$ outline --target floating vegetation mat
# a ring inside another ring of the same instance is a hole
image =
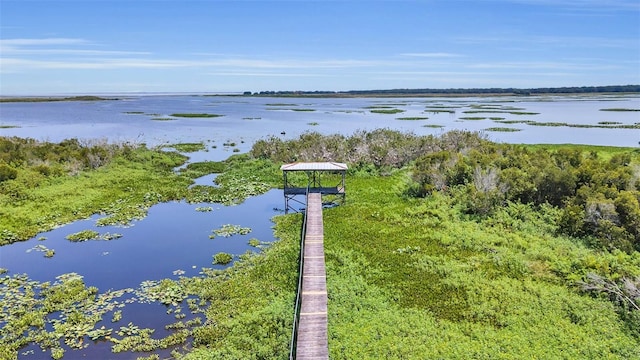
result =
[[[618,122],[600,122],[597,124],[572,124],[564,122],[538,122],[530,120],[494,120],[495,122],[505,124],[524,124],[532,126],[562,127],[583,128],[615,129],[640,129],[640,123],[630,124],[622,124]]]
[[[640,109],[624,108],[603,108],[605,109],[600,109],[600,111],[606,111],[623,112],[640,112]]]
[[[405,120],[409,121],[420,120],[427,120],[430,118],[426,117],[397,117],[396,120]]]
[[[129,351],[135,352],[174,348],[186,342],[191,335],[194,327],[202,324],[202,318],[195,315],[203,312],[206,302],[186,294],[179,282],[168,279],[157,281],[144,281],[138,289],[129,288],[99,293],[97,287],[86,287],[82,276],[75,273],[59,275],[54,283],[33,281],[24,274],[0,277],[0,297],[2,301],[0,316],[0,348],[3,359],[17,358],[20,349],[31,344],[36,344],[44,351],[49,351],[49,358],[58,359],[64,358],[65,352],[86,348],[97,341],[106,342],[113,353]],[[148,328],[141,328],[131,322],[117,326],[123,316],[123,310],[128,304],[160,303],[167,306],[166,314],[172,314],[177,322],[164,326],[171,333],[160,339],[150,337],[156,330]],[[181,306],[186,302],[192,319],[183,321],[188,316]],[[113,326],[97,325],[105,319],[110,319]]]
[[[394,109],[382,109],[379,108],[375,109],[371,109],[370,111],[371,113],[384,114],[395,114],[404,112],[404,110],[398,109],[392,108]]]
[[[175,113],[173,114],[169,115],[173,117],[192,118],[212,118],[224,116],[222,115],[217,114],[201,113]]]
[[[168,148],[172,148],[180,152],[195,152],[202,151],[206,149],[205,145],[202,143],[181,143],[177,144],[173,144],[164,147]]]
[[[123,236],[117,233],[108,233],[101,234],[96,231],[90,230],[84,230],[79,232],[71,234],[66,236],[66,239],[73,242],[82,242],[92,240],[103,240],[107,241],[120,238]]]
[[[500,132],[518,132],[522,130],[522,129],[517,128],[501,127],[491,127],[484,130],[487,130],[485,131]]]
[[[240,235],[245,235],[251,233],[251,228],[245,227],[241,227],[240,225],[226,224],[221,227],[217,229],[212,230],[212,234],[208,238],[212,239],[218,236],[226,237],[230,237],[237,234]]]

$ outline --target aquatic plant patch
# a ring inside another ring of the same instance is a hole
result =
[[[456,110],[447,108],[427,108],[426,107],[425,112],[434,114],[443,113],[455,114],[456,112]]]
[[[466,114],[488,113],[505,113],[513,115],[537,115],[540,113],[534,112],[521,111],[507,110],[466,110],[462,112]]]
[[[49,258],[54,256],[55,254],[55,250],[47,248],[47,247],[41,244],[39,244],[29,249],[28,248],[27,253],[34,251],[41,252],[42,252],[44,256],[45,257]]]
[[[395,114],[405,112],[405,110],[399,109],[371,109],[370,111],[371,113],[380,114]]]
[[[426,117],[398,117],[395,119],[400,120],[405,120],[409,121],[420,120],[427,120],[430,118]]]
[[[640,110],[640,109],[628,108],[603,108],[605,109],[600,109],[600,111],[606,111],[623,112],[639,112]]]
[[[96,239],[98,239],[100,235],[97,231],[91,230],[84,230],[79,232],[67,235],[65,239],[75,242],[81,242]]]
[[[486,131],[499,132],[517,132],[523,130],[518,128],[502,127],[491,127],[485,129]]]
[[[112,233],[106,232],[108,233],[101,234],[96,231],[90,230],[84,230],[79,232],[67,235],[66,239],[73,242],[82,242],[92,240],[103,240],[107,241],[121,238],[123,234],[116,233]]]
[[[186,153],[202,151],[206,149],[206,148],[205,144],[201,143],[180,143],[178,144],[174,144],[166,146],[168,148],[172,148],[180,152],[186,152]]]
[[[208,237],[212,239],[217,236],[228,237],[235,235],[245,235],[251,233],[251,228],[243,227],[239,225],[229,224],[223,224],[220,228],[212,230],[212,234]]]
[[[218,253],[213,256],[213,264],[216,265],[226,265],[232,262],[233,261],[233,257],[232,255],[227,253],[221,252],[222,253]]]

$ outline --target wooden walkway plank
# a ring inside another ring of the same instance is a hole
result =
[[[320,193],[309,193],[307,199],[307,222],[304,241],[304,266],[302,284],[301,304],[296,346],[296,359],[328,359],[327,312],[327,299],[326,278],[324,254],[324,240],[322,216],[322,202]]]

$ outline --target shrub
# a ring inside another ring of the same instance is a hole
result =
[[[230,263],[233,259],[233,256],[230,254],[222,252],[218,253],[213,256],[213,264],[226,265]]]
[[[6,181],[7,180],[11,180],[16,178],[18,174],[18,171],[14,168],[8,165],[4,164],[0,164],[0,182]]]

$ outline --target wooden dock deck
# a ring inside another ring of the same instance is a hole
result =
[[[296,349],[296,359],[328,359],[327,310],[327,295],[324,250],[324,238],[322,212],[322,201],[320,193],[309,193],[307,197],[307,221],[304,242],[304,265],[302,277],[301,304],[297,334]]]

